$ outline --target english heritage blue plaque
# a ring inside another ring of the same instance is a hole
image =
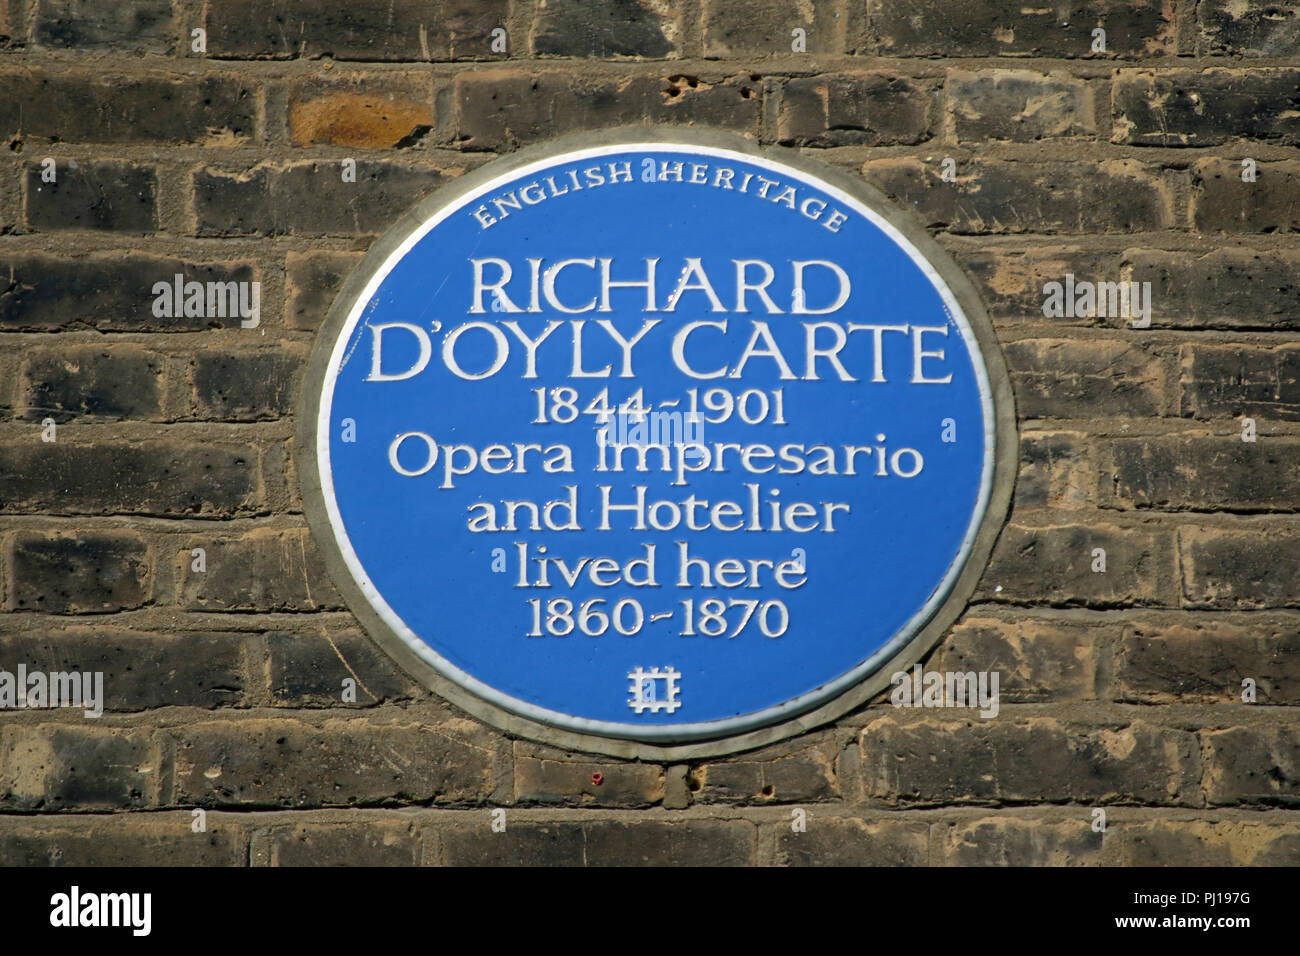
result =
[[[1001,364],[990,377],[991,337],[977,299],[937,245],[874,194],[836,174],[720,138],[668,134],[565,144],[490,164],[425,203],[378,244],[336,302],[309,375],[308,498],[318,535],[357,615],[410,670],[426,673],[458,700],[559,731],[661,745],[733,737],[817,711],[907,654],[944,604],[967,596],[990,548],[998,462]]]

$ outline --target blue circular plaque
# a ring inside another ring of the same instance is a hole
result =
[[[420,206],[375,247],[339,297],[313,359],[303,436],[308,509],[341,587],[364,624],[409,668],[479,713],[508,715],[513,725],[659,745],[731,738],[819,713],[890,664],[911,663],[960,609],[986,559],[1006,502],[1006,380],[977,298],[937,245],[866,188],[838,174],[725,137],[641,132],[559,144],[490,164]]]

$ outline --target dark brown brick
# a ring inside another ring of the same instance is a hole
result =
[[[206,832],[194,833],[191,828],[192,818],[188,811],[176,810],[164,817],[151,815],[152,819],[134,820],[124,816],[91,816],[67,820],[41,821],[41,825],[33,826],[31,816],[21,816],[0,822],[0,865],[18,867],[243,866],[247,861],[240,830],[233,824],[217,826],[211,819]]]
[[[1232,140],[1251,139],[1282,145],[1300,144],[1300,117],[1295,109],[1300,70],[1238,70],[1214,69],[1200,71],[1136,72],[1122,71],[1115,82],[1112,102],[1114,132],[1112,141],[1125,144],[1198,147],[1219,145]]]
[[[1260,162],[1256,168],[1256,182],[1243,182],[1241,176],[1244,171],[1239,160],[1207,159],[1194,164],[1192,185],[1193,223],[1197,231],[1256,234],[1300,231],[1300,162]]]
[[[1300,594],[1294,584],[1300,577],[1300,534],[1294,528],[1278,524],[1275,519],[1270,527],[1244,526],[1239,529],[1185,528],[1178,532],[1184,606],[1221,609],[1246,609],[1300,607]]]
[[[41,442],[34,427],[31,441],[0,444],[0,513],[96,514],[131,513],[176,516],[229,516],[254,514],[266,508],[266,488],[260,471],[259,454],[254,446],[221,442],[148,441],[129,444],[72,445],[64,439],[48,444]]]
[[[321,326],[337,294],[346,279],[361,259],[361,254],[322,252],[318,253],[290,253],[286,260],[287,288],[286,325],[295,330],[314,331]]]
[[[1044,74],[1031,71],[997,69],[978,72],[952,70],[948,73],[946,92],[955,132],[960,142],[980,142],[994,140],[1023,142],[1058,137],[1089,136],[1096,134],[1094,98],[1087,82],[1062,74]]]
[[[1077,802],[1194,805],[1199,802],[1200,751],[1194,734],[1138,721],[1112,729],[1067,725],[1049,717],[1016,721],[906,722],[890,714],[865,726],[860,739],[865,784],[871,796],[907,804]]]
[[[109,5],[92,0],[37,0],[35,39],[40,46],[56,49],[126,51],[171,55],[175,44],[175,28],[170,0],[125,0]]]
[[[0,761],[0,805],[10,809],[49,812],[98,809],[131,809],[156,805],[160,774],[160,756],[157,747],[143,731],[88,725],[85,721],[75,724],[12,725],[4,728],[0,750],[4,759]]]
[[[253,421],[279,418],[293,413],[297,404],[301,374],[306,364],[306,357],[297,350],[262,348],[237,352],[204,350],[188,362],[191,389],[191,415],[204,420],[225,421]]]
[[[1005,527],[977,592],[977,599],[1070,606],[1114,607],[1167,604],[1172,600],[1174,547],[1172,532],[1125,528],[1100,524],[1070,524],[1052,527],[1030,527],[1012,523]],[[1092,572],[1095,549],[1106,551],[1106,572]]]
[[[1170,5],[1156,0],[1076,0],[1066,5],[1025,7],[985,0],[868,0],[869,42],[872,52],[889,56],[958,56],[1143,57],[1175,54],[1174,27]],[[1092,30],[1101,25],[1106,29],[1106,54],[1091,54]]]
[[[344,182],[342,163],[321,161],[274,166],[261,164],[250,171],[197,170],[193,175],[198,236],[281,235],[315,236],[377,234],[444,182],[444,173],[434,169],[376,161],[357,161],[355,182]]]
[[[909,158],[868,161],[862,171],[870,182],[911,209],[929,227],[961,234],[1043,233],[1117,233],[1163,229],[1173,224],[1171,196],[1158,171],[1135,160],[1107,160],[1097,164],[1066,162],[1050,164],[990,160],[959,164],[956,183],[943,182],[938,160],[929,163]]]
[[[93,328],[102,331],[154,331],[177,332],[239,326],[239,319],[155,314],[154,305],[161,298],[152,291],[159,282],[172,286],[178,273],[185,282],[255,282],[258,274],[250,263],[200,263],[125,252],[84,257],[12,254],[0,261],[0,329],[49,331]]]
[[[224,0],[204,5],[204,25],[207,31],[207,56],[215,58],[317,58],[327,56],[342,60],[384,61],[397,60],[447,60],[490,56],[491,30],[506,23],[508,8],[507,0],[442,0],[435,4],[415,0]]]
[[[288,706],[346,706],[367,707],[390,700],[414,697],[422,693],[366,635],[356,631],[329,635],[273,633],[266,636],[271,696],[276,704]],[[344,679],[356,682],[355,703],[343,702]]]
[[[949,249],[975,280],[992,318],[1004,322],[1041,322],[1047,294],[1043,288],[1050,282],[1064,283],[1067,273],[1090,280],[1120,279],[1118,256],[1078,245],[1051,245],[1028,249],[1000,248],[990,251],[982,240],[963,240],[960,244]],[[1057,317],[1051,320],[1054,325],[1068,326],[1128,325],[1128,320],[1096,316]]]
[[[30,668],[55,672],[103,673],[104,712],[135,712],[163,706],[212,707],[244,704],[247,682],[244,672],[244,647],[249,638],[241,634],[180,632],[166,633],[130,632],[114,628],[62,627],[51,622],[31,627],[21,633],[0,635],[0,652],[7,661],[27,661]]]
[[[42,70],[0,73],[0,134],[7,140],[110,144],[239,145],[257,141],[260,86],[254,81],[228,76],[195,77],[154,71],[136,74],[107,74],[103,71],[77,70],[52,72]],[[57,163],[60,180],[66,173],[65,161]]]
[[[1092,502],[1096,485],[1096,472],[1092,466],[1086,443],[1081,435],[1074,433],[1026,432],[1021,439],[1020,469],[1014,492],[1014,508],[1048,507],[1056,509],[1078,509]]]
[[[40,164],[28,166],[25,173],[24,220],[30,228],[40,231],[96,231],[147,234],[154,232],[157,225],[157,176],[153,167],[113,161],[75,163],[71,160],[58,164],[56,183],[42,182]]]
[[[709,58],[753,58],[793,52],[794,29],[803,29],[806,53],[840,54],[847,52],[847,5],[841,0],[802,5],[775,0],[703,0],[703,39],[705,56]]]
[[[505,829],[493,831],[492,811],[482,810],[473,812],[474,823],[438,827],[433,836],[440,848],[439,863],[449,866],[586,866],[586,837],[582,824],[525,822],[512,819],[512,811],[504,811]]]
[[[1004,350],[1016,395],[1017,412],[1021,419],[1111,416],[1149,417],[1160,414],[1164,384],[1159,356],[1146,348],[1124,340],[1084,339],[1035,339],[1006,343]]]
[[[83,531],[60,533],[20,532],[13,537],[7,562],[11,576],[9,606],[15,610],[66,614],[111,612],[140,607],[149,602],[152,588],[152,566],[147,546],[140,536],[130,532]]]
[[[662,802],[664,795],[664,776],[662,767],[647,764],[615,762],[601,763],[588,760],[558,760],[518,753],[514,765],[515,800],[519,803],[584,806],[646,807]],[[602,776],[597,784],[592,776],[597,773]]]
[[[376,805],[382,803],[479,803],[489,793],[492,758],[483,727],[465,720],[455,720],[432,726],[347,720],[326,720],[320,727],[291,719],[247,719],[191,724],[175,730],[175,800],[184,805],[300,808],[319,806]]]
[[[735,759],[711,761],[693,770],[695,800],[702,803],[739,804],[798,803],[824,801],[838,798],[841,794],[835,775],[832,756],[820,748],[806,747],[790,753],[752,755],[750,759]]]
[[[1235,435],[1208,438],[1176,437],[1117,439],[1107,444],[1112,463],[1103,470],[1102,485],[1113,490],[1113,498],[1102,503],[1124,508],[1149,508],[1167,511],[1199,510],[1222,511],[1294,511],[1300,508],[1300,475],[1295,466],[1300,457],[1300,442],[1283,438],[1269,438],[1251,443],[1242,441]]]
[[[689,820],[674,823],[642,820],[634,822],[601,821],[585,824],[585,863],[590,866],[644,866],[677,867],[750,865],[754,862],[756,828],[748,822],[716,820]]]
[[[1174,866],[1300,866],[1300,826],[1293,822],[1168,819],[1153,821],[1125,821],[1108,832],[1106,843],[1107,864],[1118,866],[1158,867]]]
[[[1185,345],[1180,348],[1181,382],[1180,415],[1203,420],[1230,417],[1247,416],[1276,421],[1300,421],[1300,347],[1259,348],[1242,346]]]
[[[307,529],[259,529],[234,538],[215,538],[198,535],[186,540],[178,555],[177,568],[181,605],[194,610],[223,610],[300,611],[339,608],[343,602],[330,582],[319,553]],[[191,549],[205,548],[206,572],[192,571]]]
[[[1197,52],[1201,54],[1228,54],[1264,57],[1295,57],[1300,51],[1300,13],[1294,5],[1268,0],[1202,0],[1196,4],[1196,20],[1198,27]]]
[[[776,864],[787,866],[873,866],[923,866],[928,864],[929,844],[929,828],[923,822],[908,823],[892,821],[870,821],[822,816],[814,809],[807,812],[804,831],[798,832],[791,828],[793,822],[780,824],[777,837]]]
[[[559,134],[635,123],[706,124],[756,134],[759,121],[760,88],[747,74],[731,79],[673,75],[657,77],[640,75],[624,79],[577,78],[559,73],[528,74],[514,70],[499,69],[460,73],[456,79],[458,145],[468,150],[495,150],[554,137]]]
[[[1126,271],[1131,281],[1151,282],[1152,327],[1199,329],[1219,328],[1280,330],[1300,328],[1300,257],[1283,251],[1227,248],[1201,253],[1129,250],[1124,254]]]
[[[972,866],[1057,867],[1101,864],[1103,833],[1093,831],[1091,812],[1080,808],[1077,820],[1055,821],[993,817],[935,825],[931,832],[935,864],[949,866]]]
[[[926,666],[927,670],[965,673],[984,670],[998,673],[1000,703],[1036,703],[1063,700],[1088,700],[1096,698],[1100,655],[1105,654],[1103,642],[1111,629],[1070,623],[1055,623],[1036,620],[1009,621],[967,617],[953,628]]]
[[[545,56],[608,58],[615,57],[663,58],[677,53],[675,39],[681,32],[681,13],[675,13],[669,5],[648,4],[632,0],[549,0],[544,4],[538,4],[533,17],[532,40],[534,54]]]
[[[1205,753],[1205,787],[1207,800],[1212,805],[1237,805],[1244,804],[1295,807],[1300,805],[1300,732],[1287,725],[1266,728],[1242,727],[1202,733]]]
[[[110,348],[65,346],[61,348],[33,350],[23,362],[21,382],[21,417],[29,421],[41,421],[48,417],[60,423],[76,419],[149,420],[161,417],[161,373],[163,362],[159,354],[136,347],[120,346]]]
[[[273,831],[270,840],[270,861],[272,866],[323,866],[336,867],[359,866],[412,866],[419,862],[420,840],[413,824],[400,821],[372,822],[310,823]]]
[[[782,144],[826,147],[852,145],[893,145],[918,143],[929,137],[931,94],[927,89],[906,77],[880,72],[826,74],[790,80],[783,89],[778,124],[778,139]]]
[[[1188,623],[1141,623],[1126,627],[1115,653],[1113,683],[1115,699],[1130,702],[1157,703],[1188,701],[1228,704],[1243,704],[1243,679],[1254,679],[1257,703],[1272,705],[1294,705],[1300,703],[1300,623],[1286,619],[1263,619],[1251,624],[1197,618]]]

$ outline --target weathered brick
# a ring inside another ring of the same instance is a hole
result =
[[[533,15],[532,40],[534,53],[545,56],[665,58],[676,54],[676,39],[681,29],[681,13],[675,13],[669,5],[648,4],[632,0],[549,0],[544,4],[538,4]]]
[[[0,865],[14,867],[235,866],[247,865],[241,832],[236,825],[217,825],[209,818],[207,832],[192,833],[190,812],[179,810],[165,820],[152,814],[145,820],[134,820],[124,815],[110,817],[94,816],[65,821],[61,819],[33,826],[31,816],[21,816],[0,822]]]
[[[9,605],[11,609],[55,613],[105,613],[140,607],[149,602],[152,588],[152,568],[147,546],[140,536],[131,532],[82,531],[59,533],[21,532],[14,535],[6,562],[11,576]]]
[[[1114,142],[1141,145],[1205,147],[1240,139],[1253,139],[1281,145],[1300,144],[1300,117],[1295,109],[1297,88],[1300,84],[1300,70],[1239,70],[1213,69],[1200,71],[1136,72],[1122,71],[1115,83],[1112,97]]]
[[[795,832],[784,820],[777,830],[776,864],[787,866],[927,866],[929,850],[929,829],[926,824],[889,821],[869,821],[847,818],[821,817],[815,809],[807,813],[805,832]]]
[[[433,725],[366,722],[359,720],[326,720],[320,727],[292,719],[247,719],[236,722],[205,722],[174,729],[175,800],[182,805],[303,807],[403,803],[480,803],[489,791],[492,759],[485,729],[464,719]]]
[[[29,421],[41,421],[48,417],[59,423],[67,422],[75,418],[151,420],[160,417],[162,396],[161,380],[162,360],[158,354],[138,347],[120,346],[110,348],[65,346],[60,348],[33,350],[23,362],[21,377],[21,417]]]
[[[420,841],[414,825],[400,821],[355,821],[341,824],[311,823],[275,830],[270,837],[270,861],[273,866],[410,866],[419,863]]]
[[[913,158],[870,161],[862,169],[867,180],[912,209],[927,226],[961,234],[1041,233],[1117,233],[1163,229],[1173,224],[1172,197],[1159,172],[1134,160],[1106,160],[1096,164],[1069,162],[1047,164],[990,160],[959,164],[956,183],[943,182],[939,162],[925,163]]]
[[[1300,866],[1300,826],[1294,822],[1235,821],[1167,819],[1154,821],[1126,821],[1108,831],[1106,842],[1107,865],[1144,867],[1187,866]]]
[[[24,220],[29,227],[42,231],[77,231],[84,230],[147,234],[155,231],[157,224],[157,174],[151,166],[109,161],[89,162],[68,161],[57,167],[57,181],[53,183],[42,182],[40,164],[27,166],[25,174]]]
[[[1016,395],[1017,413],[1021,419],[1114,416],[1146,417],[1160,414],[1164,384],[1159,355],[1131,341],[1088,339],[1034,339],[1006,343],[1003,347]]]
[[[273,633],[266,636],[271,697],[276,704],[291,706],[370,706],[390,700],[414,697],[421,692],[367,636],[356,631],[329,635]],[[342,698],[345,680],[356,681],[356,699],[354,704],[345,704]]]
[[[105,712],[134,712],[164,706],[188,706],[208,708],[245,703],[244,645],[248,637],[239,634],[178,632],[165,634],[82,627],[64,628],[50,623],[26,629],[22,633],[0,634],[0,653],[6,661],[26,661],[31,669],[89,674],[103,673],[103,705]]]
[[[906,722],[890,714],[867,724],[860,737],[864,781],[870,795],[889,801],[914,804],[1069,802],[1191,804],[1199,803],[1200,753],[1194,734],[1137,721],[1115,729],[1067,725],[1049,717],[1017,721]]]
[[[250,515],[266,508],[267,490],[260,474],[259,453],[254,446],[223,442],[148,441],[126,444],[73,445],[64,440],[46,445],[33,435],[33,441],[0,443],[0,513],[94,514],[131,513],[176,516]]]
[[[1176,53],[1172,5],[1162,0],[1081,0],[1058,6],[1027,7],[983,0],[868,0],[869,42],[874,53],[892,56],[963,56],[1142,57]],[[1100,25],[1106,29],[1106,54],[1092,54],[1092,31]]]
[[[307,529],[259,529],[234,538],[191,537],[176,556],[181,605],[196,610],[316,610],[342,607],[342,600],[330,582],[318,550]],[[192,548],[205,548],[206,572],[192,572]]]
[[[1019,469],[1014,492],[1014,508],[1049,507],[1055,509],[1073,509],[1088,506],[1092,501],[1096,480],[1086,443],[1081,435],[1074,433],[1027,432],[1022,435]]]
[[[1052,821],[993,817],[935,825],[931,834],[935,864],[949,866],[1006,866],[1025,867],[1101,865],[1103,833],[1093,831],[1090,814],[1081,813],[1078,820]]]
[[[647,807],[662,802],[664,795],[664,775],[662,767],[648,764],[615,762],[603,763],[579,760],[558,760],[518,753],[514,763],[514,777],[515,799],[517,803],[587,806]],[[598,772],[601,776],[600,783],[596,783],[592,776]]]
[[[1116,607],[1168,603],[1172,600],[1174,547],[1172,532],[1098,524],[1072,524],[1049,527],[1029,527],[1014,523],[1006,526],[999,539],[989,568],[983,576],[976,598],[1021,603],[1044,603],[1056,606],[1084,605],[1098,607]],[[1105,550],[1106,572],[1093,572],[1095,549]]]
[[[0,261],[0,329],[51,331],[92,327],[101,331],[196,331],[210,328],[239,327],[239,319],[177,315],[155,316],[154,303],[160,298],[152,291],[157,283],[173,284],[175,275],[181,274],[186,282],[254,282],[258,274],[251,263],[203,263],[132,253],[113,253],[83,257],[12,254]]]
[[[750,865],[754,860],[756,827],[743,821],[707,820],[686,820],[674,823],[642,820],[634,822],[601,821],[585,824],[585,863],[590,866],[647,866],[678,867]]]
[[[925,667],[926,671],[955,672],[987,671],[998,673],[998,691],[1000,703],[1035,703],[1062,700],[1087,700],[1096,698],[1100,647],[1108,628],[1031,620],[1011,621],[967,617],[954,626]]]
[[[356,165],[356,182],[342,182],[342,164],[330,162],[309,162],[276,166],[264,164],[247,171],[197,170],[193,176],[198,236],[246,235],[299,235],[312,236],[377,234],[387,229],[391,222],[444,183],[445,174],[435,169],[375,161],[359,161]]]
[[[1186,606],[1221,609],[1246,609],[1300,606],[1300,594],[1294,584],[1300,577],[1300,532],[1290,527],[1277,525],[1275,521],[1272,527],[1244,526],[1240,529],[1184,528],[1178,532],[1183,598]]]
[[[1236,511],[1292,511],[1300,509],[1300,476],[1294,464],[1300,459],[1300,442],[1277,437],[1248,444],[1236,434],[1222,437],[1155,437],[1112,440],[1106,447],[1111,459],[1099,481],[1114,493],[1109,503],[1104,497],[1101,503],[1126,508],[1149,508],[1168,511],[1195,510]]]
[[[793,803],[831,800],[841,796],[831,756],[820,748],[806,747],[790,753],[754,754],[749,758],[712,761],[693,769],[695,800],[702,803],[738,804]]]
[[[1241,176],[1244,171],[1239,160],[1207,159],[1194,164],[1192,183],[1192,215],[1194,227],[1199,231],[1237,233],[1280,233],[1300,231],[1300,162],[1260,162],[1256,168],[1256,182],[1243,182]]]
[[[1151,282],[1152,327],[1260,329],[1276,330],[1300,328],[1300,256],[1281,251],[1225,248],[1199,254],[1153,250],[1126,250],[1124,267],[1130,281]]]
[[[1228,54],[1264,57],[1293,57],[1300,52],[1300,9],[1292,2],[1277,2],[1273,0],[1202,0],[1196,4],[1196,19],[1199,30],[1196,47],[1199,54]]]
[[[1063,73],[1044,74],[1031,71],[997,69],[978,72],[952,70],[948,73],[946,89],[955,132],[960,142],[978,142],[990,140],[1031,141],[1054,137],[1089,136],[1096,133],[1094,97],[1087,83]]]
[[[826,147],[850,145],[893,145],[918,143],[929,137],[931,95],[927,89],[906,77],[880,72],[822,74],[815,77],[791,79],[784,87],[778,120],[778,139],[782,144]]]
[[[317,58],[327,56],[342,60],[384,61],[397,60],[434,61],[490,56],[491,31],[507,22],[508,0],[442,0],[434,4],[417,0],[224,0],[204,5],[204,25],[207,31],[207,56],[215,58]]]
[[[1290,726],[1261,727],[1243,727],[1201,732],[1206,761],[1204,783],[1207,801],[1212,805],[1240,805],[1240,804],[1300,807],[1300,733]]]
[[[1300,347],[1259,348],[1246,346],[1185,345],[1179,351],[1181,374],[1180,415],[1201,420],[1245,416],[1277,421],[1300,421]]]
[[[191,393],[191,414],[201,419],[223,421],[253,421],[279,418],[293,413],[297,402],[300,378],[306,364],[306,356],[295,350],[262,348],[238,352],[202,351],[188,362]]]
[[[802,29],[805,52],[835,54],[848,52],[846,35],[847,9],[842,0],[803,5],[774,0],[703,0],[703,39],[705,56],[709,58],[751,58],[793,52],[794,29]]]
[[[170,0],[120,0],[112,4],[104,4],[95,0],[37,0],[35,38],[39,45],[57,49],[127,51],[140,51],[165,55],[172,53],[175,43],[175,29]]]
[[[0,761],[0,805],[9,809],[51,811],[142,808],[156,804],[161,764],[158,748],[144,731],[79,724],[51,724],[7,726],[0,737],[4,760]]]
[[[287,285],[286,325],[295,330],[314,331],[322,325],[337,294],[346,279],[361,259],[361,255],[356,253],[319,252],[315,253],[290,253],[286,259]]]
[[[433,84],[428,75],[385,74],[294,81],[289,88],[289,129],[291,141],[296,145],[328,145],[382,148],[399,148],[414,144],[434,127]]]
[[[511,819],[511,811],[505,811],[505,830],[492,830],[493,819],[487,810],[474,812],[477,823],[438,827],[432,837],[440,848],[438,862],[448,866],[583,866],[587,863],[585,853],[586,837],[582,824],[519,822]]]
[[[1293,620],[1271,619],[1238,624],[1211,618],[1194,618],[1187,624],[1140,623],[1126,627],[1114,654],[1113,682],[1115,699],[1128,702],[1156,703],[1190,701],[1230,704],[1242,704],[1243,679],[1255,680],[1257,700],[1263,704],[1300,704],[1300,624]]]
[[[1041,322],[1047,294],[1045,287],[1049,282],[1065,283],[1067,274],[1098,281],[1120,279],[1118,257],[1076,245],[1045,246],[1032,249],[989,249],[983,241],[962,240],[960,245],[949,249],[975,280],[992,319],[1010,322]],[[1127,324],[1127,320],[1108,319],[1099,315],[1052,318],[1053,325],[1070,326],[1093,326]]]
[[[756,133],[760,116],[758,86],[745,74],[736,78],[708,80],[692,76],[655,77],[642,75],[621,79],[580,78],[558,73],[528,74],[513,70],[496,69],[459,73],[455,83],[458,145],[467,150],[495,150],[550,138],[559,134],[636,123],[703,124]]]

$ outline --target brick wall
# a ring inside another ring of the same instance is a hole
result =
[[[0,467],[0,664],[105,672],[106,715],[26,710],[0,713],[0,862],[13,863],[159,862],[258,865],[309,863],[1300,863],[1300,362],[1300,6],[1251,0],[1087,0],[1041,8],[982,0],[685,0],[447,0],[0,0]],[[293,443],[299,382],[315,332],[339,284],[374,238],[423,195],[497,155],[556,134],[632,123],[711,125],[807,151],[874,184],[916,214],[974,278],[995,322],[1015,386],[1022,446],[1013,510],[980,590],[926,667],[999,670],[1003,705],[997,719],[891,707],[885,695],[833,725],[758,752],[668,767],[562,752],[489,730],[410,682],[364,636],[330,584],[303,518]],[[175,275],[262,282],[261,323],[153,315],[151,287]],[[1151,327],[1116,318],[1044,318],[1043,285],[1065,277],[1152,283]],[[359,680],[356,704],[337,699],[347,676]],[[341,183],[342,160],[356,160],[356,183]],[[493,808],[506,808],[506,832],[492,831]],[[791,52],[793,29],[806,31],[806,53]],[[1242,703],[1243,679],[1256,681],[1257,702]],[[192,832],[192,809],[206,810],[206,832]],[[1092,571],[1094,548],[1107,550],[1107,571]],[[1242,441],[1243,417],[1256,421],[1257,441]],[[507,52],[492,52],[495,28],[506,29]]]

